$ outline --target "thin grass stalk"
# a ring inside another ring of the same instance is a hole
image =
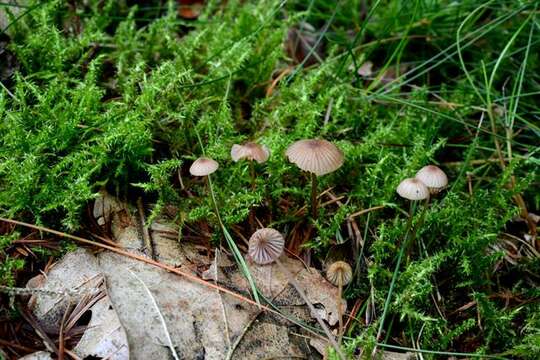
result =
[[[238,263],[241,270],[250,285],[253,294],[253,298],[260,307],[261,303],[259,297],[259,293],[254,280],[244,259],[234,240],[224,225],[220,216],[215,195],[212,184],[210,175],[207,176],[209,188],[211,195],[217,218],[229,247],[230,248],[237,263]]]
[[[388,293],[385,302],[376,338],[377,342],[380,339],[384,326],[385,319],[387,314],[395,284],[401,263],[404,253],[409,241],[409,236],[412,225],[414,211],[416,207],[415,202],[411,201],[409,211],[409,217],[407,222],[405,236],[400,249],[393,274]],[[375,345],[372,355],[375,355],[377,348]]]

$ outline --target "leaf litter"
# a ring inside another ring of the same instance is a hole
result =
[[[83,298],[100,294],[100,299],[81,307],[90,313],[90,319],[79,342],[71,351],[79,357],[94,356],[113,359],[157,359],[175,357],[190,359],[216,359],[235,358],[250,359],[274,357],[320,357],[316,349],[309,346],[310,340],[315,339],[325,345],[325,339],[315,336],[303,327],[314,327],[315,322],[304,302],[289,284],[286,275],[275,265],[257,266],[248,261],[248,265],[262,295],[288,316],[305,325],[300,326],[275,315],[261,311],[258,307],[170,273],[164,270],[109,251],[94,252],[80,248],[65,255],[45,276],[39,275],[30,282],[32,286],[43,289],[54,290],[56,294],[36,292],[28,302],[33,315],[48,333],[57,333],[65,320],[67,310]],[[178,231],[164,219],[160,217],[149,228],[157,260],[187,271],[241,294],[249,294],[249,284],[235,264],[233,257],[223,251],[215,252],[220,255],[212,259],[195,244],[185,242],[179,243],[175,235]],[[144,240],[138,227],[136,213],[115,198],[104,193],[97,199],[93,214],[98,219],[110,220],[110,224],[100,221],[103,227],[109,224],[115,243],[136,253],[145,254]],[[336,288],[327,282],[319,272],[312,268],[305,268],[300,261],[282,256],[282,262],[306,291],[309,299],[317,308],[320,316],[332,326],[337,323]]]

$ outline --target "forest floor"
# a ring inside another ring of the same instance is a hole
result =
[[[83,319],[85,310],[109,300],[116,312],[106,321],[122,323],[126,331],[118,334],[134,358],[141,358],[126,309],[115,294],[133,291],[131,298],[144,298],[143,309],[158,309],[149,318],[148,333],[138,334],[156,346],[154,357],[277,357],[270,343],[290,346],[284,356],[318,358],[316,349],[332,358],[368,358],[377,351],[411,354],[419,358],[540,358],[540,241],[537,236],[540,208],[539,156],[540,132],[540,14],[536,1],[369,1],[365,0],[163,1],[36,1],[0,1],[0,357],[15,358],[38,351],[55,353],[54,357],[83,357],[92,319]],[[40,312],[55,283],[66,294],[81,285],[61,268],[105,279],[92,285],[96,292],[62,308],[55,327]],[[168,307],[175,298],[163,284],[175,289],[187,289],[218,306],[207,317],[220,323],[230,334],[214,343],[212,323],[190,305],[193,327],[178,329],[186,320]],[[284,252],[278,262],[261,268],[247,242],[259,228],[275,228],[284,238]],[[428,165],[437,165],[449,182],[427,197],[422,186],[405,198],[402,183]],[[342,288],[333,285],[331,265],[342,260],[352,269]],[[309,152],[294,155],[291,145],[302,139],[323,139],[329,142],[311,142]],[[248,141],[261,145],[256,160],[240,159]],[[312,302],[331,333],[326,334],[305,305]],[[291,285],[303,287],[309,300],[305,303]],[[213,158],[197,170],[196,158]],[[343,315],[338,309],[341,296],[348,302]],[[79,269],[73,253],[86,261]],[[255,320],[269,325],[266,329],[254,327]],[[207,335],[197,344],[200,326]],[[126,268],[128,278],[114,278]],[[283,280],[292,271],[297,280]],[[263,342],[270,331],[274,340]],[[183,337],[192,330],[193,341]]]

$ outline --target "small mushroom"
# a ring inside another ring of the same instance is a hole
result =
[[[345,360],[345,357],[331,332],[307,297],[307,296],[294,277],[279,259],[284,247],[284,238],[282,234],[275,229],[267,228],[257,230],[250,238],[248,253],[251,259],[258,265],[263,265],[271,263],[275,261],[283,273],[288,277],[289,281],[297,291],[309,308],[312,315],[315,316],[318,322],[324,331],[329,340],[336,350],[341,359]]]
[[[216,161],[210,158],[204,157],[200,157],[193,162],[189,170],[191,175],[200,177],[207,176],[213,173],[218,169],[219,165]]]
[[[342,285],[347,285],[351,281],[352,277],[352,268],[347,262],[343,261],[336,261],[330,265],[327,271],[326,276],[329,281],[336,286]]]
[[[249,241],[249,247],[248,251],[249,255],[254,262],[260,265],[268,264],[274,262],[281,254],[283,252],[285,240],[280,232],[274,229],[268,228],[264,228],[256,231],[251,237]]]
[[[312,217],[317,219],[317,176],[321,176],[335,171],[342,166],[344,160],[344,156],[340,149],[330,142],[322,139],[309,139],[307,140],[301,140],[294,143],[287,149],[286,154],[290,162],[294,163],[302,170],[311,173],[312,186],[311,197],[311,203]]]
[[[407,178],[400,183],[397,188],[397,193],[402,197],[409,200],[414,201],[423,200],[429,198],[429,190],[427,186],[423,182],[416,178]]]
[[[327,279],[334,285],[338,287],[338,295],[337,299],[338,309],[339,329],[338,334],[338,344],[341,345],[341,339],[343,332],[343,320],[342,297],[342,292],[343,286],[347,284],[351,281],[352,277],[352,268],[347,262],[343,261],[336,261],[330,265],[326,273]]]
[[[260,145],[254,142],[248,142],[243,145],[234,144],[231,149],[231,157],[233,161],[237,162],[242,159],[246,159],[252,161],[254,160],[258,163],[263,163],[267,161],[270,155],[269,149],[264,145]]]
[[[448,179],[446,174],[439,167],[432,165],[428,165],[419,170],[416,175],[415,178],[419,180],[425,184],[428,188],[431,194],[435,194],[439,192],[445,188],[448,184]]]
[[[244,159],[249,160],[250,171],[251,181],[252,188],[255,188],[255,170],[253,160],[260,164],[266,162],[270,155],[270,151],[265,145],[261,145],[254,142],[248,142],[243,145],[234,144],[231,149],[231,157],[234,162],[238,162],[239,160]]]

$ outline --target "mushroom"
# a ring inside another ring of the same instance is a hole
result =
[[[213,173],[218,169],[219,165],[216,161],[210,158],[206,157],[200,157],[193,162],[189,170],[192,176],[202,177],[207,176]]]
[[[287,149],[286,154],[290,162],[294,163],[302,170],[311,173],[312,186],[311,193],[311,202],[312,218],[317,219],[317,176],[321,176],[333,172],[342,166],[344,160],[344,156],[340,149],[330,142],[322,139],[310,139],[306,140],[301,140],[294,143]]]
[[[273,262],[280,256],[283,251],[285,240],[280,232],[274,229],[268,228],[264,228],[257,231],[250,237],[248,253],[255,263],[262,265],[268,264]]]
[[[339,330],[338,335],[338,344],[341,345],[341,340],[343,333],[343,325],[342,294],[342,290],[343,286],[348,284],[352,278],[352,268],[347,262],[343,261],[337,261],[332,263],[327,270],[326,275],[327,279],[334,285],[338,287],[338,296],[337,300],[338,308]]]
[[[422,182],[428,187],[430,194],[435,194],[439,192],[445,188],[448,184],[448,179],[446,174],[439,167],[432,165],[428,165],[419,170],[416,175],[415,178]]]
[[[345,357],[331,332],[307,297],[307,296],[293,276],[281,262],[279,258],[283,251],[285,242],[283,235],[277,230],[269,228],[262,228],[253,233],[249,241],[249,248],[248,252],[249,256],[256,264],[261,265],[269,264],[275,261],[282,271],[288,278],[290,282],[305,302],[310,310],[311,314],[315,317],[338,354],[341,359],[345,360]]]
[[[261,145],[257,143],[253,142],[248,142],[243,145],[234,144],[231,149],[231,157],[234,162],[238,162],[239,160],[244,159],[249,160],[250,168],[250,173],[252,185],[252,188],[255,188],[255,170],[253,160],[260,164],[266,162],[270,155],[270,151],[265,145]]]
[[[255,160],[259,163],[263,163],[267,161],[270,155],[269,149],[264,145],[260,145],[254,142],[248,142],[243,145],[234,144],[231,149],[231,157],[233,161],[237,162],[242,159],[246,159],[251,161]]]
[[[400,183],[397,188],[397,193],[402,197],[409,200],[414,201],[423,200],[429,198],[429,190],[427,186],[420,180],[416,178],[407,178]]]

